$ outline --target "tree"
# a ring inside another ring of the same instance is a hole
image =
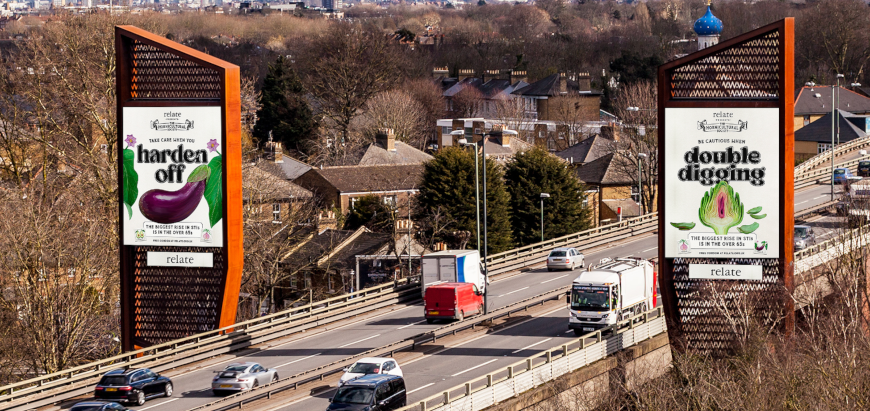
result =
[[[544,200],[544,238],[550,239],[584,230],[590,226],[590,210],[582,205],[581,198],[585,189],[562,160],[538,147],[516,155],[513,161],[507,165],[505,175],[507,190],[510,196],[511,221],[513,236],[521,246],[541,241],[540,194],[547,193],[551,196]]]
[[[349,230],[355,230],[364,225],[372,231],[380,232],[391,231],[393,223],[391,216],[394,212],[383,202],[382,198],[375,195],[367,195],[358,199],[349,212],[345,220],[344,229]]]
[[[619,80],[621,83],[628,84],[644,80],[655,80],[657,75],[658,66],[662,65],[664,62],[658,55],[642,56],[632,53],[623,53],[620,57],[614,60],[610,64],[610,70],[619,74]]]
[[[640,162],[640,175],[642,179],[643,193],[642,199],[643,209],[648,213],[656,210],[658,166],[657,113],[657,87],[655,82],[645,81],[621,86],[614,99],[614,114],[623,120],[625,125],[622,129],[619,142],[613,142],[612,151],[620,157],[614,159],[614,166],[617,172],[631,179],[636,188],[638,183],[638,159],[641,153],[647,157]],[[639,111],[629,111],[627,107],[638,107]]]
[[[449,147],[436,154],[434,159],[426,163],[420,187],[419,202],[421,211],[430,214],[438,210],[449,220],[454,222],[453,227],[458,230],[471,232],[471,239],[476,238],[475,178],[474,155],[470,150],[457,147]],[[486,214],[488,245],[488,253],[496,253],[510,249],[513,244],[510,221],[509,197],[504,184],[502,167],[492,160],[486,162],[487,205],[488,209]],[[482,158],[478,161],[481,172],[479,177],[481,185],[480,196],[483,196]],[[480,212],[483,219],[483,208],[481,203]],[[472,245],[476,245],[474,240],[468,242]]]
[[[367,131],[373,140],[378,129],[390,128],[394,131],[396,139],[419,149],[423,149],[428,136],[424,132],[426,126],[425,121],[426,110],[407,92],[400,90],[391,90],[375,95],[366,105],[365,118],[370,121]]]
[[[262,141],[268,138],[270,131],[274,140],[282,143],[287,148],[300,148],[304,146],[302,142],[310,138],[315,128],[314,120],[311,109],[304,97],[304,89],[302,83],[294,70],[283,56],[279,56],[275,62],[269,65],[269,71],[264,81],[260,101],[262,106],[257,113],[258,120],[254,129],[254,135]]]

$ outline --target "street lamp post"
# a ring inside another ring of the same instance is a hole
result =
[[[648,154],[642,153],[638,153],[638,177],[639,181],[638,186],[639,204],[640,202],[641,215],[645,214],[645,207],[643,199],[642,182],[642,174],[641,169],[642,160],[646,158]]]
[[[835,98],[835,94],[832,87],[832,142],[830,150],[831,154],[831,189],[830,193],[831,197],[831,201],[834,201],[834,188],[835,182],[834,178],[835,162],[835,145],[837,118],[837,106],[838,102]],[[845,78],[843,74],[836,74],[836,86],[839,90],[839,83],[841,78]]]
[[[546,198],[550,198],[550,194],[546,193],[540,193],[541,209],[541,242],[544,242],[544,208],[543,210],[544,203],[544,199]]]
[[[461,136],[458,141],[459,144],[465,146],[470,146],[474,147],[475,169],[475,196],[476,218],[476,226],[477,248],[479,251],[481,246],[480,237],[480,212],[479,189],[480,186],[479,181],[479,171],[478,162],[477,143],[473,142],[469,143],[464,137],[464,130],[454,130],[449,134],[456,136]]]

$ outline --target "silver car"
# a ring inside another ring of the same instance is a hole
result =
[[[557,269],[562,269],[573,270],[577,267],[585,267],[585,256],[574,248],[563,247],[565,248],[556,248],[551,251],[547,259],[547,268],[549,272]]]
[[[235,363],[229,365],[222,371],[218,371],[212,382],[212,391],[216,394],[249,390],[262,385],[278,381],[279,377],[276,369],[267,369],[257,363],[251,362]]]

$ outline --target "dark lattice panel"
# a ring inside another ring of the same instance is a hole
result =
[[[736,332],[742,331],[741,314],[749,307],[758,314],[756,320],[765,321],[764,314],[779,312],[775,308],[781,306],[784,290],[782,285],[779,259],[721,259],[699,258],[677,258],[672,260],[674,288],[677,296],[677,306],[681,329],[687,348],[695,352],[717,355],[726,354],[733,346],[733,340]],[[733,281],[689,279],[689,264],[746,265],[762,265],[762,281]]]
[[[133,41],[129,55],[131,99],[136,100],[209,100],[220,101],[221,95],[221,79],[218,71],[184,59],[175,55],[139,41]]]
[[[134,313],[134,339],[139,346],[148,346],[184,337],[214,329],[218,322],[222,300],[223,282],[225,263],[223,255],[218,250],[211,248],[183,247],[136,247],[134,254],[132,290],[132,309]],[[155,252],[206,252],[213,253],[214,268],[149,267],[146,260],[148,251]]]
[[[679,67],[670,72],[670,86],[672,99],[777,99],[779,94],[779,68],[780,58],[779,54],[780,34],[778,30],[755,38]]]

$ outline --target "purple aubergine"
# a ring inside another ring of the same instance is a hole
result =
[[[206,180],[191,182],[187,182],[183,187],[176,191],[169,191],[157,189],[150,190],[140,197],[139,206],[141,212],[143,216],[154,222],[164,224],[170,224],[180,222],[192,214],[202,199],[206,184]]]

